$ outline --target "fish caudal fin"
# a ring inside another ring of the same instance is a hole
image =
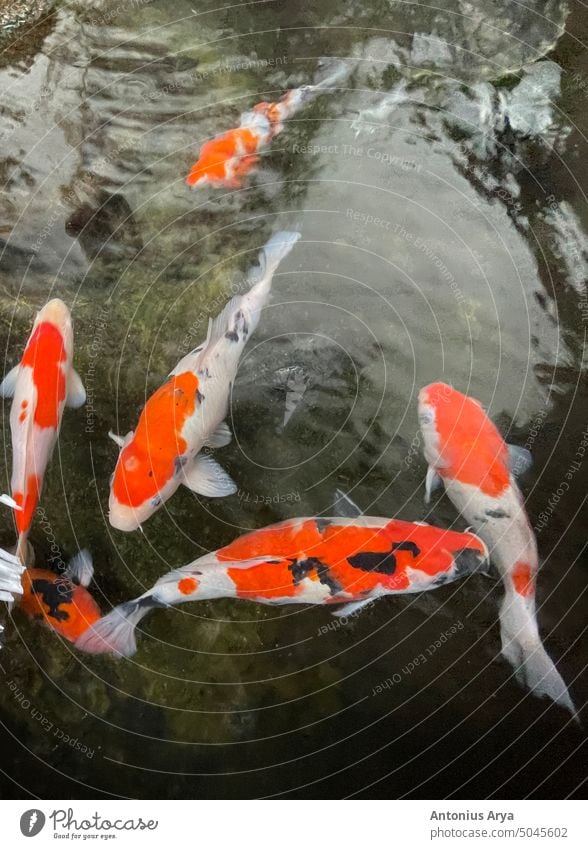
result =
[[[0,601],[11,602],[15,600],[15,596],[21,595],[23,591],[21,581],[21,576],[25,569],[20,559],[14,555],[0,548]]]
[[[500,608],[500,617],[502,653],[514,669],[518,682],[538,696],[549,698],[569,711],[577,719],[577,713],[565,683],[542,644],[536,621],[533,601],[513,593],[507,592]]]
[[[235,341],[242,337],[248,338],[257,326],[262,309],[267,301],[271,287],[273,274],[280,262],[291,250],[300,237],[300,233],[281,231],[273,235],[259,254],[259,265],[254,267],[247,276],[247,280],[252,286],[245,295],[235,295],[216,318],[210,320],[206,340],[204,344],[184,358],[172,373],[177,373],[180,367],[196,368],[193,358],[197,356],[197,362],[206,357],[213,346],[227,335]]]
[[[261,311],[267,301],[271,288],[272,278],[280,263],[291,251],[293,247],[300,238],[301,233],[290,231],[279,231],[270,238],[259,254],[259,265],[255,267],[249,272],[248,279],[253,285],[249,292],[244,296],[244,300],[250,312],[250,334],[257,327]]]
[[[137,650],[135,635],[135,629],[138,624],[151,608],[146,597],[121,604],[92,625],[79,637],[75,643],[76,648],[87,653],[98,654],[111,653],[119,656],[128,657],[132,656]]]

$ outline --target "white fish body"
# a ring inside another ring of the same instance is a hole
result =
[[[224,421],[228,411],[230,395],[243,349],[258,324],[262,310],[268,299],[274,274],[279,264],[300,237],[298,232],[278,232],[270,239],[260,253],[260,266],[253,269],[248,278],[253,285],[244,295],[236,295],[209,325],[207,339],[178,363],[171,373],[167,385],[174,391],[181,392],[180,383],[188,374],[194,376],[193,386],[197,386],[195,407],[174,433],[174,438],[159,446],[157,436],[150,437],[147,451],[137,446],[141,424],[123,439],[114,437],[121,449],[110,493],[110,522],[115,528],[126,531],[136,530],[183,484],[195,492],[208,497],[222,497],[236,492],[236,486],[226,472],[201,449],[222,447],[230,441],[231,433]],[[172,453],[167,468],[160,472],[156,467],[159,451]],[[150,475],[153,483],[148,489],[138,475]],[[148,414],[151,398],[141,416]]]

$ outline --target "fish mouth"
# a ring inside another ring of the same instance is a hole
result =
[[[455,568],[458,575],[463,576],[471,574],[487,572],[489,564],[488,550],[484,545],[482,550],[475,548],[464,548],[454,553],[454,558]]]
[[[111,526],[118,530],[128,532],[134,531],[140,528],[141,522],[138,512],[132,508],[126,507],[118,504],[110,508],[109,515],[109,521]]]

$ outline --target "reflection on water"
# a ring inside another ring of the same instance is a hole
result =
[[[15,364],[35,311],[52,293],[67,299],[75,317],[77,366],[89,392],[86,409],[67,416],[42,497],[47,518],[31,535],[41,564],[57,544],[66,560],[80,545],[92,549],[96,566],[95,595],[104,609],[136,595],[168,569],[225,544],[242,530],[327,509],[340,486],[370,513],[424,520],[422,451],[417,431],[416,394],[423,384],[442,378],[479,398],[512,441],[530,446],[536,463],[524,485],[532,521],[540,526],[539,625],[579,706],[587,699],[580,642],[585,625],[581,467],[550,514],[548,508],[582,446],[586,427],[585,334],[586,327],[585,96],[577,49],[562,33],[568,11],[566,3],[492,3],[492,19],[479,17],[488,4],[445,4],[445,10],[380,0],[349,4],[264,3],[244,7],[160,2],[64,4],[26,36],[14,38],[0,65],[1,102],[0,219],[2,344],[8,366]],[[579,781],[574,752],[581,734],[559,710],[521,692],[500,659],[496,612],[501,590],[489,578],[475,577],[427,596],[384,601],[334,630],[324,610],[271,609],[226,601],[188,606],[151,616],[133,662],[82,656],[16,613],[0,661],[0,702],[11,774],[2,785],[5,795],[239,796],[291,795],[546,796],[573,793]],[[104,513],[116,451],[106,432],[130,430],[146,398],[186,350],[195,346],[272,229],[300,228],[303,239],[275,277],[272,301],[242,361],[230,408],[234,442],[223,450],[223,463],[239,486],[238,496],[212,502],[182,490],[137,535],[112,534]],[[259,174],[240,192],[190,192],[183,181],[203,141],[237,124],[241,110],[311,80],[321,55],[349,56],[358,62],[350,81],[294,117],[264,156]],[[448,646],[386,688],[382,685],[453,627]],[[3,491],[8,485],[10,462],[8,411],[4,405]],[[430,519],[449,526],[457,518],[446,500]],[[12,533],[6,513],[0,542],[11,545]],[[588,25],[574,12],[568,30]]]

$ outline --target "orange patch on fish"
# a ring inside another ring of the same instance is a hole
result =
[[[237,598],[262,598],[267,599],[271,598],[294,597],[302,592],[302,585],[293,583],[293,574],[291,568],[291,562],[287,560],[275,560],[245,569],[233,568],[227,568],[228,577],[235,583]]]
[[[193,594],[196,590],[198,586],[198,582],[195,578],[191,577],[181,579],[178,583],[178,589],[181,593],[185,595],[189,595]]]
[[[26,495],[18,491],[13,493],[14,502],[23,509],[14,511],[14,513],[17,529],[19,533],[26,532],[30,527],[37,505],[40,493],[39,481],[35,475],[29,475],[26,482]]]
[[[251,532],[240,537],[217,552],[218,561],[241,560],[262,556],[288,557],[295,558],[304,553],[308,556],[317,556],[317,548],[322,542],[322,537],[314,520],[310,519],[303,522],[295,520],[291,522],[284,522],[277,525]]]
[[[236,164],[235,173],[242,176],[254,167],[258,158],[254,156],[258,149],[259,139],[249,128],[238,128],[229,131],[205,143],[201,149],[199,159],[193,166],[186,180],[188,185],[194,185],[204,178],[208,179],[211,183],[222,184],[228,181],[234,182],[227,172],[227,163],[235,157],[242,157],[241,161]]]
[[[59,409],[66,396],[66,382],[62,364],[67,359],[62,334],[52,322],[41,322],[35,330],[26,348],[20,366],[32,368],[33,382],[37,390],[37,394],[33,420],[35,424],[42,428],[57,428],[59,423]]]
[[[442,476],[475,486],[488,495],[496,498],[510,486],[510,473],[507,446],[499,432],[478,402],[444,384],[432,384],[426,388],[424,401],[434,407],[440,452],[444,466],[438,470]]]
[[[176,472],[176,460],[187,451],[187,442],[181,435],[185,422],[194,412],[197,401],[198,379],[191,371],[173,376],[149,398],[141,414],[133,439],[121,451],[116,467],[112,487],[115,496],[121,504],[136,507],[153,497],[169,482]]]
[[[518,561],[515,565],[510,575],[514,589],[520,595],[524,597],[529,597],[533,595],[535,590],[535,582],[533,572],[529,563]]]

